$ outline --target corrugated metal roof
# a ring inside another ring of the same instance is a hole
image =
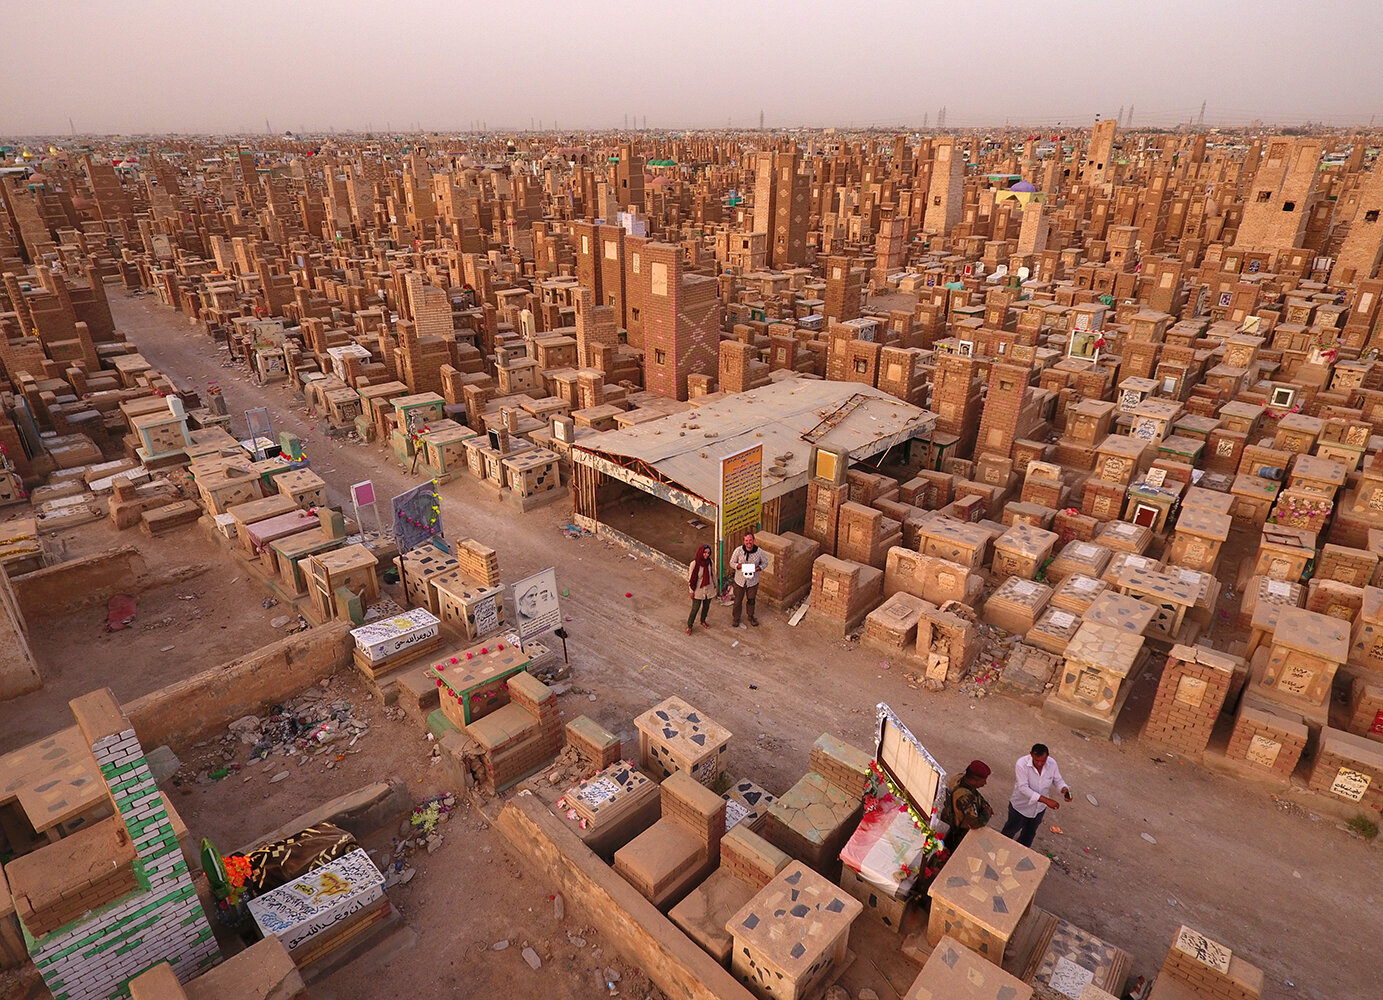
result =
[[[817,444],[847,449],[855,459],[871,455],[912,438],[928,435],[936,423],[936,415],[865,384],[821,380],[789,379],[667,417],[582,439],[573,452],[587,451],[619,462],[620,458],[640,460],[683,489],[712,502],[719,502],[719,460],[761,442],[764,447],[764,500],[770,500],[806,483],[811,443],[803,437],[857,395],[862,399],[834,425],[817,436]],[[769,466],[783,464],[787,473],[781,477],[769,474]],[[782,464],[775,460],[787,454]]]

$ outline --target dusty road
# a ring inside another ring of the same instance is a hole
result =
[[[684,637],[685,589],[681,581],[595,538],[567,539],[559,530],[569,511],[560,504],[524,516],[485,495],[465,476],[442,487],[446,534],[476,537],[497,548],[506,581],[554,564],[562,587],[577,685],[596,695],[564,698],[567,717],[585,713],[627,739],[635,737],[631,718],[667,695],[681,695],[731,730],[730,769],[781,793],[806,769],[809,745],[824,730],[868,747],[876,702],[888,701],[946,768],[956,768],[979,756],[995,767],[989,797],[1002,817],[1014,761],[1036,739],[1050,744],[1076,800],[1049,819],[1036,844],[1059,859],[1038,896],[1039,905],[1132,952],[1135,974],[1154,972],[1181,922],[1208,933],[1265,971],[1265,996],[1341,1000],[1375,995],[1383,963],[1377,949],[1383,934],[1383,852],[1340,832],[1331,818],[1312,819],[1313,799],[1303,794],[1284,806],[1262,791],[1204,771],[1139,740],[1134,726],[1120,730],[1121,744],[1086,739],[1041,721],[1033,708],[1000,698],[977,700],[951,690],[936,695],[908,689],[896,664],[884,670],[879,655],[786,623],[782,615],[760,612],[761,629],[731,630],[726,609],[713,608],[713,628]],[[332,500],[346,506],[348,484],[370,478],[383,498],[417,483],[394,464],[383,446],[330,441],[285,387],[256,388],[238,369],[222,368],[223,353],[182,315],[112,287],[111,304],[117,322],[151,362],[182,384],[220,384],[240,430],[247,406],[269,405],[276,428],[302,435],[313,466],[329,483]],[[332,977],[335,997],[427,995],[417,965],[435,966],[428,942],[463,937],[450,922],[410,922],[424,942],[385,976]],[[517,915],[546,895],[457,855],[451,867],[425,880],[429,896],[452,899],[450,914],[485,894],[501,894]],[[296,810],[334,794],[332,788],[303,787],[291,803]],[[388,755],[376,772],[363,754],[352,768],[360,779],[388,775]],[[470,959],[512,971],[515,955],[507,951]],[[1151,689],[1146,677],[1135,695],[1145,706]],[[849,989],[876,984],[845,977]],[[587,995],[573,978],[570,996]]]

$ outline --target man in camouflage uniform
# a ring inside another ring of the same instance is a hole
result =
[[[986,827],[992,815],[992,810],[980,791],[985,785],[992,770],[983,761],[975,760],[970,763],[964,772],[949,788],[940,818],[949,824],[949,829],[944,838],[944,846],[953,853],[970,830]]]

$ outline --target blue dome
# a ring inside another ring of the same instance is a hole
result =
[[[1020,180],[1012,185],[1010,190],[1018,192],[1036,192],[1037,189],[1029,181]]]

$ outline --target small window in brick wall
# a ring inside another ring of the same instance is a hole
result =
[[[667,358],[666,351],[662,349],[655,349],[655,363],[661,366],[667,364]]]
[[[1283,205],[1282,211],[1286,212],[1290,212],[1294,211],[1296,206],[1294,201],[1285,201]]]
[[[1364,215],[1364,221],[1367,223],[1374,223],[1379,220],[1380,210],[1377,209],[1366,211]]]

